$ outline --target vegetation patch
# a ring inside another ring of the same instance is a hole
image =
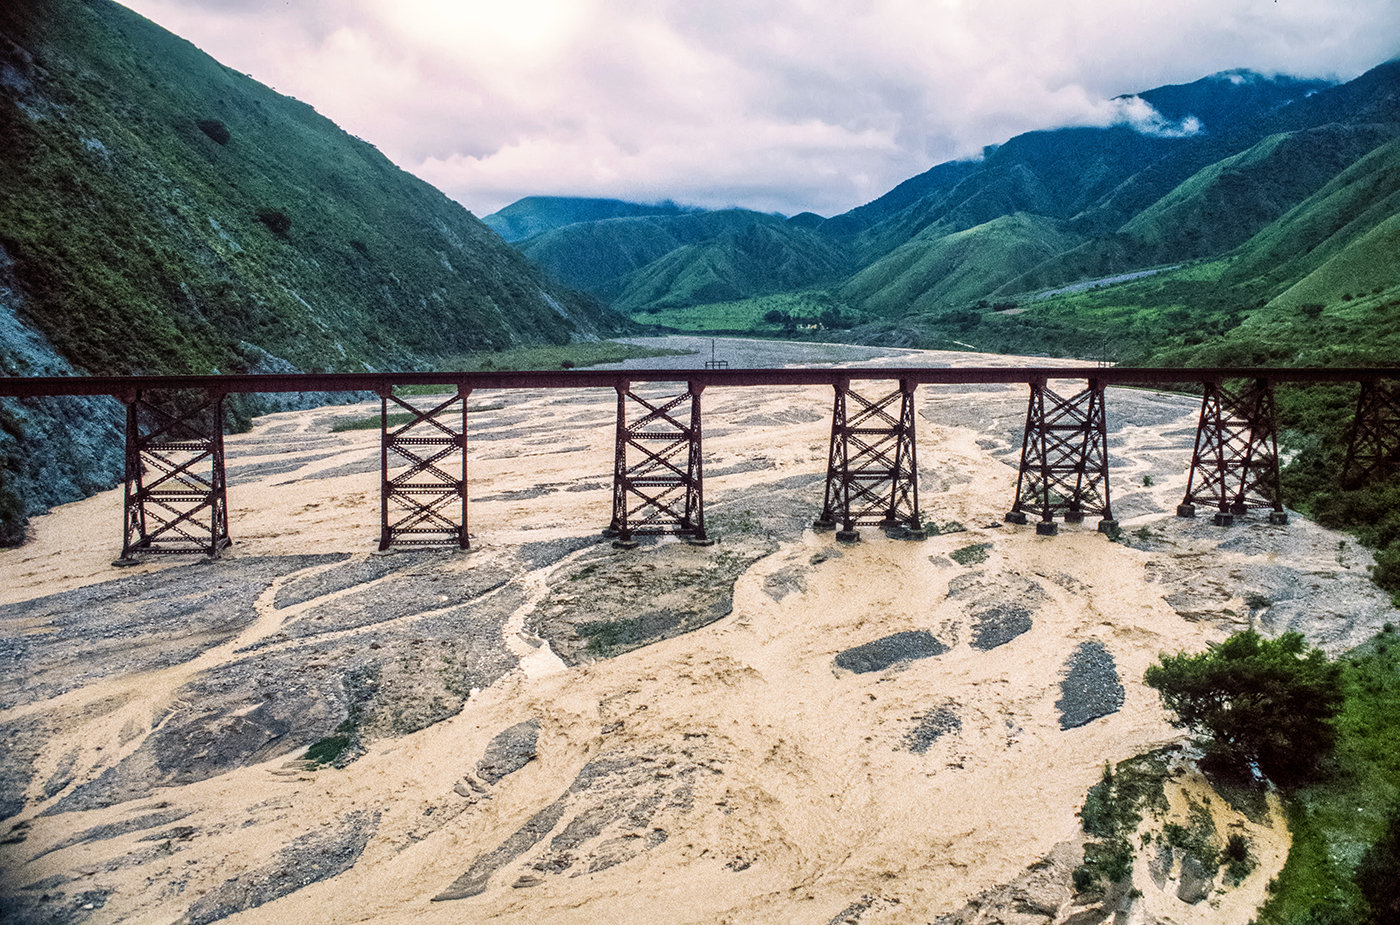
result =
[[[1191,729],[1202,737],[1207,753],[1205,764],[1222,766],[1239,775],[1254,767],[1281,786],[1295,785],[1309,778],[1329,755],[1336,736],[1334,719],[1342,703],[1341,667],[1328,661],[1321,650],[1308,648],[1301,634],[1291,632],[1269,641],[1251,630],[1237,634],[1204,653],[1164,656],[1145,673],[1145,683],[1159,691],[1166,707],[1175,714],[1174,725]]]
[[[578,636],[587,640],[586,650],[591,653],[600,657],[608,657],[643,645],[647,640],[643,619],[641,617],[606,621],[591,621],[579,624],[576,629]]]
[[[378,414],[360,418],[343,418],[332,423],[330,432],[336,433],[359,430],[379,429],[382,423],[392,429],[409,423],[417,419],[414,415],[406,412],[393,412],[385,416]],[[469,414],[501,410],[506,405],[498,404],[469,405],[467,410]],[[450,416],[456,418],[455,410]],[[443,417],[449,417],[444,413]]]
[[[1162,813],[1168,808],[1164,784],[1169,775],[1168,751],[1163,750],[1129,759],[1114,766],[1106,763],[1101,780],[1090,789],[1080,813],[1083,831],[1093,838],[1085,844],[1082,864],[1073,871],[1073,883],[1079,892],[1092,895],[1102,893],[1108,885],[1124,882],[1130,876],[1134,857],[1133,839],[1145,812]]]
[[[980,543],[964,546],[951,552],[950,557],[956,563],[963,566],[969,566],[985,562],[989,558],[989,554],[993,544],[989,543]]]
[[[1337,715],[1335,745],[1318,778],[1286,794],[1286,809],[1293,842],[1287,862],[1271,887],[1271,893],[1257,920],[1262,925],[1286,925],[1360,923],[1371,925],[1396,921],[1396,872],[1400,867],[1395,844],[1400,830],[1400,740],[1400,652],[1384,633],[1339,661],[1344,699]]]
[[[1395,877],[1400,858],[1400,732],[1400,648],[1391,632],[1382,632],[1366,645],[1333,662],[1305,647],[1295,633],[1265,642],[1251,632],[1238,634],[1198,656],[1165,656],[1146,676],[1184,724],[1208,737],[1206,769],[1247,781],[1251,765],[1280,783],[1292,839],[1289,856],[1257,918],[1259,925],[1372,925],[1395,921]],[[1232,880],[1242,879],[1254,864],[1248,845],[1228,838],[1223,845],[1209,843],[1192,819],[1187,825],[1163,829],[1167,840],[1194,849],[1212,849]],[[1228,788],[1219,792],[1232,801],[1240,797]]]

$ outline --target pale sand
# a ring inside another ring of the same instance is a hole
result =
[[[47,716],[60,726],[39,755],[20,820],[30,822],[25,841],[0,847],[11,885],[70,877],[62,891],[110,890],[87,922],[175,922],[201,894],[266,865],[279,848],[359,809],[380,814],[363,853],[348,871],[227,919],[231,922],[825,922],[869,896],[859,922],[927,922],[1017,875],[1080,832],[1076,813],[1105,765],[1181,739],[1140,677],[1161,651],[1198,650],[1248,620],[1244,586],[1222,589],[1224,620],[1187,620],[1163,598],[1202,554],[1228,565],[1234,553],[1201,550],[1196,526],[1161,517],[1181,496],[1191,444],[1154,425],[1121,425],[1115,503],[1147,511],[1124,525],[1151,524],[1176,551],[1113,545],[1086,523],[1051,539],[999,524],[1013,497],[1015,474],[1007,441],[1025,415],[1022,388],[920,390],[919,454],[926,518],[964,523],[968,531],[907,543],[865,528],[863,541],[814,566],[812,556],[838,548],[830,534],[795,534],[745,571],[734,588],[733,613],[701,629],[606,660],[569,668],[527,631],[526,616],[579,553],[516,578],[520,597],[502,632],[521,666],[469,698],[461,712],[411,735],[377,740],[347,768],[310,770],[288,763],[310,740],[276,758],[106,808],[38,815],[136,750],[179,702],[185,684],[259,640],[271,656],[296,644],[277,634],[326,598],[276,608],[277,578],[258,599],[256,621],[188,661],[156,671],[119,674],[0,713],[0,723]],[[473,553],[433,566],[448,584],[522,543],[594,533],[609,519],[612,393],[565,398],[547,394],[473,395],[473,402],[507,405],[472,419],[488,434],[493,416],[525,420],[514,439],[474,441],[471,452]],[[229,489],[234,559],[333,551],[368,557],[378,537],[378,470],[318,480],[304,476],[377,457],[377,430],[325,437],[328,420],[376,411],[377,405],[268,416],[250,434],[228,437],[229,467],[276,459],[274,437],[290,446],[313,437],[335,454]],[[771,468],[707,478],[706,499],[714,506],[743,499],[746,487],[824,470],[830,425],[828,389],[709,390],[704,394],[707,472],[762,456]],[[15,602],[137,574],[214,566],[162,560],[117,573],[110,567],[122,500],[115,490],[37,517],[33,543],[0,553],[0,602]],[[948,596],[950,582],[977,570],[991,583],[1032,580],[1044,594],[1029,631],[990,651],[974,649],[968,603]],[[1280,819],[1250,829],[1261,864],[1243,885],[1192,907],[1159,890],[1143,901],[1160,922],[1248,922],[1287,853],[1287,834]],[[1087,639],[1107,647],[1125,690],[1121,710],[1062,732],[1056,706],[1067,659]],[[538,757],[470,804],[453,792],[499,731],[530,718],[539,720]],[[945,654],[862,675],[834,668],[838,652],[904,630],[927,630],[951,647]],[[430,901],[561,796],[567,805],[552,831],[498,866],[480,896]],[[178,821],[199,831],[152,857],[148,828],[44,853],[74,834],[168,804],[191,813]],[[904,745],[921,716],[940,706],[956,713],[962,725],[917,754]],[[643,772],[566,794],[588,762],[614,754]],[[607,830],[578,846],[550,847],[568,822],[592,811]],[[1195,427],[1191,400],[1146,398],[1166,408],[1177,432]],[[727,549],[724,536],[712,549],[673,546],[673,560],[703,565]],[[968,569],[947,554],[973,543],[992,543],[988,561]],[[633,857],[595,873],[584,870],[605,841]],[[45,626],[0,614],[0,635],[45,633]],[[65,764],[78,768],[73,782],[46,798],[41,786]],[[802,579],[779,597],[764,582],[787,568]],[[1337,549],[1335,536],[1296,522],[1318,550]],[[543,485],[561,486],[539,498],[490,499]],[[636,810],[647,826],[624,833],[614,817]],[[551,854],[558,874],[530,866]],[[355,646],[358,629],[327,637]],[[818,481],[806,517],[821,505]]]

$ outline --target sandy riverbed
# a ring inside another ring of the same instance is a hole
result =
[[[889,539],[870,527],[854,546],[807,527],[820,504],[830,422],[829,389],[710,389],[704,394],[707,520],[720,543],[703,549],[663,539],[624,553],[599,540],[611,503],[612,393],[473,395],[471,470],[473,552],[407,551],[378,556],[378,431],[329,432],[332,421],[377,412],[377,405],[271,415],[228,441],[232,551],[217,563],[170,559],[114,571],[121,493],[110,491],[36,519],[33,543],[0,553],[0,635],[8,668],[0,687],[0,904],[15,921],[170,922],[920,922],[977,920],[968,900],[1002,907],[1006,922],[1055,922],[1081,910],[1066,883],[1082,836],[1076,813],[1104,766],[1180,740],[1140,677],[1159,652],[1200,648],[1242,626],[1302,630],[1335,652],[1366,637],[1395,614],[1366,581],[1364,550],[1307,522],[1222,529],[1168,516],[1183,492],[1196,408],[1190,400],[1131,390],[1110,390],[1114,504],[1129,542],[1113,544],[1087,524],[1049,538],[1000,523],[1013,497],[1025,392],[1021,388],[921,388],[918,441],[924,516],[948,531],[920,542]],[[1260,864],[1237,888],[1217,884],[1194,903],[1179,898],[1181,869],[1138,870],[1143,895],[1124,922],[1246,922],[1286,854],[1287,834],[1276,815],[1250,820],[1236,814],[1219,822],[1250,833]],[[340,730],[355,741],[344,767],[313,767],[298,760],[309,745]],[[900,353],[896,363],[1011,362],[1010,358]],[[881,351],[830,347],[815,360],[873,362]],[[720,342],[738,365],[773,346]],[[1047,869],[1057,883],[1027,885],[1030,873]]]

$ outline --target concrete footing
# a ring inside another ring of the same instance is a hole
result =
[[[1289,524],[1289,514],[1285,511],[1271,511],[1269,515],[1269,524],[1282,526]]]
[[[1214,514],[1213,521],[1214,525],[1227,527],[1234,525],[1234,514],[1225,512],[1218,512]]]
[[[1024,512],[1018,511],[1012,511],[1005,514],[1004,521],[1011,524],[1024,525],[1028,523],[1028,517]]]
[[[1185,503],[1177,505],[1176,516],[1186,518],[1194,518],[1196,515],[1196,509],[1194,504]]]
[[[1058,524],[1053,521],[1041,521],[1036,523],[1035,527],[1037,535],[1046,536],[1054,536],[1058,534]]]
[[[1115,532],[1119,529],[1119,524],[1117,520],[1113,519],[1104,519],[1099,521],[1097,528],[1098,533],[1111,534]]]
[[[860,534],[858,530],[843,530],[836,530],[835,537],[839,542],[848,543],[855,543],[860,541]]]

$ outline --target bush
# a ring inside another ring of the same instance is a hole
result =
[[[1336,737],[1333,720],[1342,706],[1341,667],[1328,661],[1320,650],[1308,648],[1300,633],[1288,633],[1271,642],[1250,631],[1238,633],[1203,654],[1164,656],[1146,672],[1145,682],[1159,692],[1166,707],[1177,715],[1172,724],[1209,736],[1211,757],[1238,768],[1252,765],[1281,786],[1294,786],[1311,777],[1319,762],[1331,753]]]
[[[1396,807],[1390,815],[1385,833],[1380,840],[1367,851],[1357,871],[1356,880],[1363,895],[1371,906],[1371,915],[1367,922],[1376,925],[1400,922],[1400,889],[1396,888],[1400,880],[1400,807]]]
[[[219,120],[201,120],[196,122],[197,127],[207,136],[221,146],[227,145],[231,138],[230,132],[225,124]]]
[[[280,236],[284,236],[291,227],[291,218],[281,211],[276,209],[261,209],[257,214],[258,219],[272,232]]]

